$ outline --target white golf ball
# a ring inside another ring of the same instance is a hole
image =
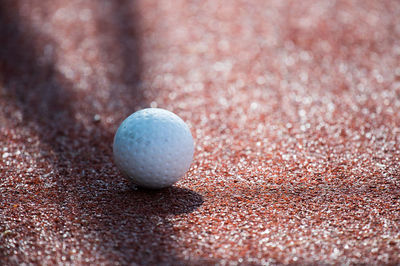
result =
[[[155,108],[149,108],[135,112],[123,121],[119,127],[114,138],[113,149],[115,163],[124,175],[128,177],[131,181],[139,186],[148,188],[157,189],[170,186],[179,180],[189,169],[193,159],[194,147],[194,142],[190,130],[183,120],[172,112],[163,109]]]

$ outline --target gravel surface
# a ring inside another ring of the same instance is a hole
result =
[[[114,265],[139,264],[194,265],[217,264],[225,265],[300,264],[400,264],[400,2],[396,0],[346,1],[305,1],[259,0],[244,1],[120,0],[1,0],[0,5],[0,265],[33,264]],[[178,114],[189,124],[196,143],[194,163],[186,176],[173,187],[154,191],[140,189],[129,184],[118,171],[112,160],[112,139],[119,124],[132,112],[149,106],[165,108]]]

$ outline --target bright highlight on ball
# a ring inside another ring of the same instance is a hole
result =
[[[126,177],[139,186],[147,188],[158,189],[170,186],[179,180],[189,169],[193,159],[194,147],[194,142],[190,130],[183,120],[172,112],[163,109],[155,108],[147,108],[134,113],[124,120],[118,129],[114,138],[113,149],[114,157],[116,165]]]

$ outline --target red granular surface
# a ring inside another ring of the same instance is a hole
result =
[[[199,264],[400,264],[400,2],[396,0],[356,1],[306,1],[258,0],[247,1],[117,0],[2,0],[0,7],[0,265],[11,265],[24,263],[53,264]],[[149,106],[165,108],[181,116],[190,126],[196,141],[196,153],[191,170],[176,186],[158,191],[148,191],[131,187],[116,169],[112,159],[112,141],[114,133],[121,121],[133,111]]]

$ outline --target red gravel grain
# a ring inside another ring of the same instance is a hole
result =
[[[0,7],[0,264],[91,264],[95,265],[146,264],[196,265],[213,264],[400,264],[400,2],[395,0],[280,1],[218,1],[38,0],[26,1],[2,0]],[[189,124],[196,140],[196,153],[191,170],[176,186],[158,191],[147,191],[129,186],[113,164],[111,146],[114,133],[120,122],[133,111],[149,106],[165,108],[178,114]]]

